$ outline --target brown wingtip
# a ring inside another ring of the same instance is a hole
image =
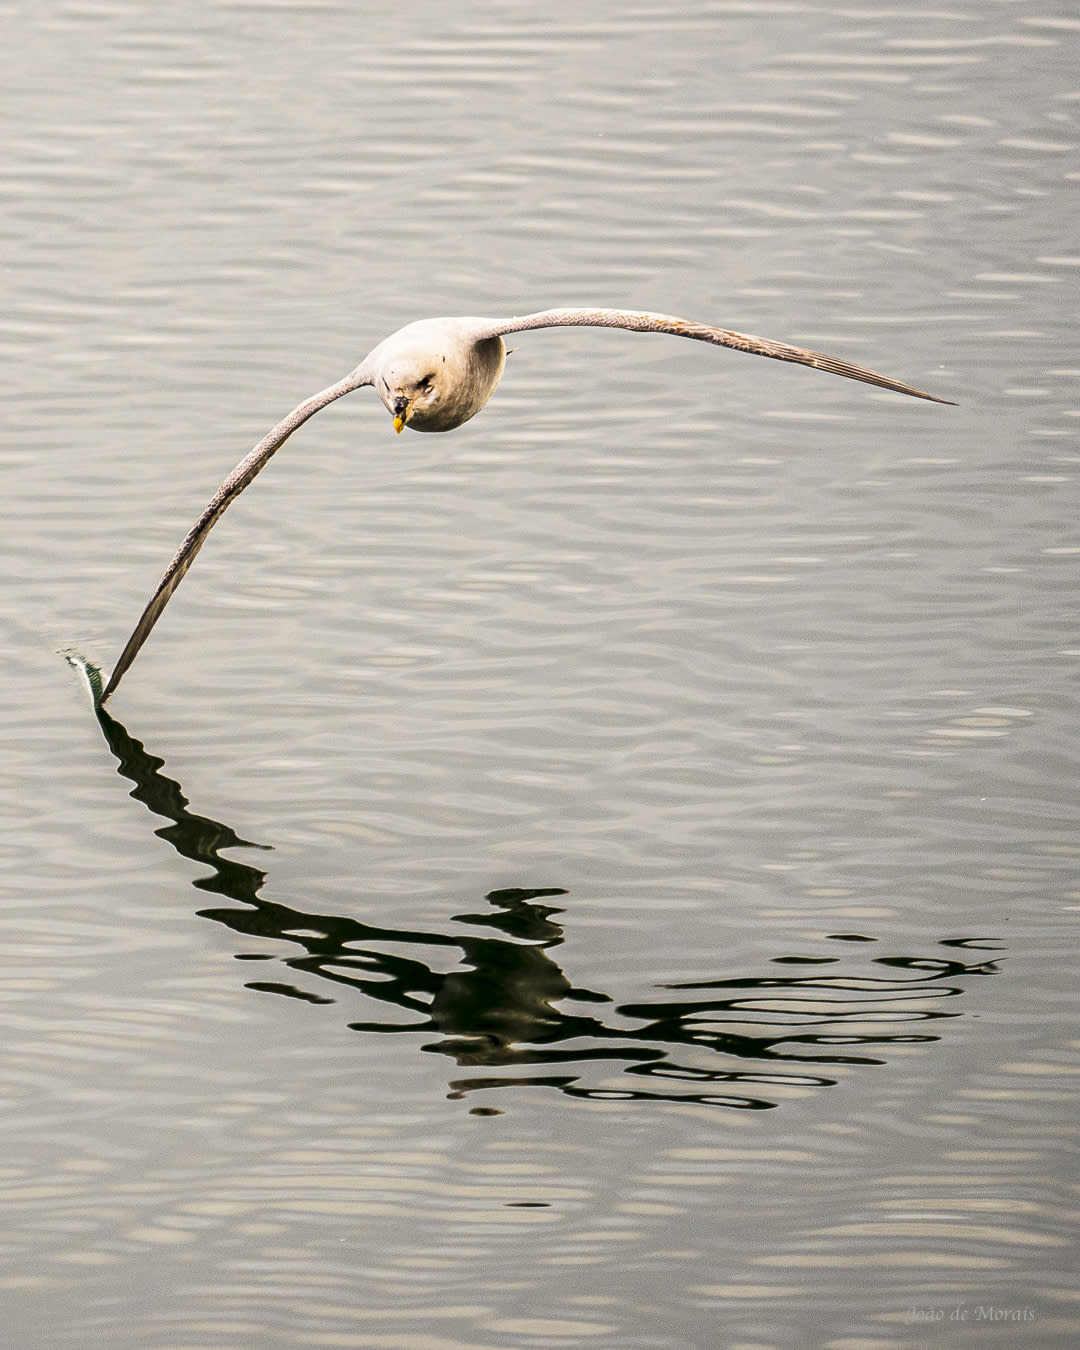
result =
[[[897,381],[892,388],[892,392],[904,393],[928,401],[947,406],[960,406],[954,401],[948,400],[912,386],[901,385]],[[879,386],[888,390],[889,386],[884,384]]]

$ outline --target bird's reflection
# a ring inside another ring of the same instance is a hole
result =
[[[428,1037],[423,1047],[477,1072],[450,1082],[451,1096],[461,1098],[485,1088],[519,1086],[554,1088],[570,1097],[598,1100],[668,1100],[764,1111],[793,1092],[832,1085],[843,1066],[882,1064],[887,1047],[937,1041],[932,1025],[960,1013],[943,1005],[962,994],[966,978],[998,972],[993,960],[966,962],[965,953],[997,948],[973,937],[942,940],[931,955],[857,959],[858,947],[846,946],[841,957],[777,957],[771,964],[791,973],[721,977],[691,984],[661,985],[664,996],[616,1006],[607,994],[573,986],[551,953],[567,939],[551,899],[567,893],[559,888],[502,889],[485,896],[488,908],[425,931],[371,925],[348,915],[318,913],[259,898],[267,874],[257,866],[222,856],[223,849],[263,847],[240,838],[229,826],[192,812],[179,784],[162,773],[163,760],[151,754],[102,708],[96,714],[122,774],[135,785],[130,795],[170,823],[155,831],[182,855],[212,868],[192,884],[233,903],[199,910],[199,914],[243,935],[281,941],[289,950],[280,959],[290,978],[251,980],[247,987],[315,1003],[335,1003],[330,991],[368,998],[378,1014],[349,1024],[354,1030]],[[591,1086],[582,1069],[592,1061],[603,1080]],[[838,943],[866,943],[857,934],[834,935]],[[237,959],[259,962],[273,957],[240,951]]]

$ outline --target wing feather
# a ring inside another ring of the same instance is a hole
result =
[[[169,600],[190,567],[214,525],[230,504],[253,480],[294,431],[327,404],[359,387],[370,384],[371,378],[363,364],[341,381],[306,400],[268,433],[230,473],[184,539],[150,599],[120,656],[99,701],[99,706],[105,703],[114,692],[163,612]]]
[[[632,331],[660,333],[692,339],[782,361],[796,363],[921,399],[954,406],[950,402],[905,383],[853,363],[805,348],[651,312],[608,309],[558,308],[503,320],[480,320],[477,337],[492,337],[525,330],[560,326],[582,326],[620,328]]]

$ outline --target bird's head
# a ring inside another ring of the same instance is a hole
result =
[[[455,429],[477,413],[494,391],[503,367],[505,351],[501,337],[476,339],[470,330],[475,321],[455,319],[432,319],[410,324],[375,348],[365,363],[378,396],[393,418],[397,433],[407,427],[420,432],[440,432]]]
[[[393,417],[395,431],[400,433],[405,426],[415,422],[415,429],[425,429],[424,424],[437,417],[440,394],[438,367],[441,363],[437,357],[433,360],[429,357],[418,361],[397,361],[381,373],[377,386],[379,397]]]

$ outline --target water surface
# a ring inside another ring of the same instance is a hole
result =
[[[1075,1345],[1075,1314],[1077,658],[1077,23],[1030,4],[918,13],[790,4],[474,6],[461,14],[416,1],[379,13],[334,6],[77,4],[7,10],[6,258],[3,612],[9,675],[3,837],[4,1325],[19,1350],[343,1345],[414,1349]],[[390,329],[427,314],[522,312],[564,302],[656,309],[833,351],[959,401],[946,409],[697,344],[586,330],[522,334],[490,407],[451,437],[396,436],[370,390],[340,401],[302,430],[226,517],[100,722],[60,648],[109,664],[180,538],[228,469],[290,406],[344,374]]]

